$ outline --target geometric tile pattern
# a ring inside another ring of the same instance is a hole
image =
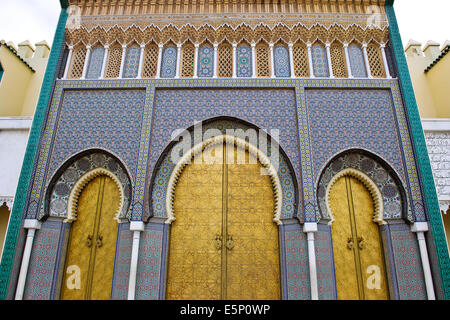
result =
[[[402,201],[401,195],[405,189],[402,185],[398,186],[394,179],[387,169],[390,168],[385,168],[373,158],[356,152],[351,152],[333,159],[322,172],[318,186],[318,201],[321,215],[317,219],[331,219],[331,215],[327,208],[326,190],[333,177],[341,171],[350,168],[356,169],[364,173],[371,178],[377,186],[381,193],[383,201],[383,220],[395,219],[399,219],[403,218],[402,213],[402,209],[404,205],[408,207],[408,201]],[[411,210],[408,210],[408,217],[409,221],[414,222]]]
[[[290,69],[289,54],[288,50],[285,46],[281,45],[274,47],[274,62],[275,76],[278,77],[289,77],[290,75]]]
[[[326,48],[321,45],[317,44],[317,45],[312,46],[311,51],[312,62],[313,66],[314,74],[315,77],[329,77],[328,58]]]
[[[400,300],[427,300],[425,285],[421,260],[417,240],[415,234],[410,231],[408,225],[393,226],[391,228],[391,236],[393,249],[393,253],[397,278]]]
[[[364,58],[362,49],[359,46],[355,45],[351,45],[348,47],[348,51],[351,69],[352,75],[353,77],[358,78],[358,77],[363,78],[367,77],[367,73]]]
[[[164,49],[162,57],[161,66],[161,77],[164,78],[174,78],[176,74],[177,54],[177,48],[174,46],[169,46]]]
[[[312,143],[315,147],[312,151],[314,170],[314,182],[318,179],[320,173],[333,156],[345,150],[353,148],[367,150],[381,157],[396,171],[403,182],[409,181],[408,177],[414,179],[411,188],[414,213],[417,219],[424,219],[424,213],[421,195],[419,191],[417,175],[414,166],[414,160],[409,138],[408,131],[404,129],[400,119],[406,121],[399,110],[395,108],[390,90],[366,89],[348,89],[344,90],[330,89],[307,89],[306,94],[306,102],[308,106],[310,138]],[[407,159],[402,158],[403,153]],[[405,172],[405,159],[407,171]]]
[[[309,274],[308,253],[308,249],[306,237],[307,235],[299,228],[296,230],[286,230],[284,235],[285,239],[286,264],[287,276],[286,274],[287,284],[287,300],[310,300],[310,283]]]
[[[242,45],[237,48],[236,53],[236,63],[237,77],[251,77],[252,75],[252,51],[250,47],[246,45]]]
[[[315,240],[315,247],[317,271],[319,298],[321,300],[336,300],[336,290],[334,268],[334,263],[332,263],[332,249],[331,230],[330,226],[318,224],[319,231],[314,234]]]
[[[114,174],[121,183],[124,196],[122,209],[119,215],[119,218],[126,218],[128,212],[131,194],[131,181],[126,171],[118,161],[109,155],[99,152],[86,155],[83,157],[76,160],[72,159],[73,163],[66,169],[61,174],[55,184],[51,193],[50,202],[50,215],[56,217],[67,217],[67,212],[69,197],[73,187],[75,184],[83,175],[91,170],[99,168],[105,168]],[[45,211],[41,210],[40,215],[46,215]],[[43,216],[39,216],[40,220]]]
[[[120,223],[119,225],[117,243],[117,248],[115,257],[114,268],[113,280],[111,294],[111,300],[127,300],[128,296],[129,274],[130,269],[132,248],[133,234],[130,230],[130,223]]]
[[[205,46],[200,47],[198,51],[198,77],[211,77],[213,76],[214,68],[214,63],[215,59],[214,54],[214,50],[212,46],[208,45],[203,45]]]
[[[96,79],[100,78],[103,64],[104,56],[105,49],[101,46],[98,46],[92,50],[90,54],[87,72],[86,77],[86,79]]]
[[[28,217],[37,217],[37,205],[40,201],[40,191],[43,184],[47,185],[58,167],[59,167],[75,154],[87,149],[104,148],[116,155],[133,177],[138,154],[145,94],[145,90],[132,89],[130,90],[68,90],[54,95],[62,100],[60,104],[54,104],[51,108],[47,127],[39,155],[41,159],[36,172],[43,171],[40,175],[35,178],[28,210]],[[44,172],[47,178],[44,182]],[[125,105],[127,112],[123,112]]]
[[[167,153],[162,161],[156,170],[156,174],[151,187],[152,189],[151,197],[152,205],[152,212],[154,216],[167,218],[165,202],[169,179],[175,166],[170,156],[171,150],[175,149],[176,143]],[[283,200],[282,205],[282,218],[291,218],[295,216],[296,200],[296,194],[294,182],[295,177],[293,177],[290,169],[284,156],[283,157],[281,152],[278,161],[278,176],[280,179]],[[244,132],[251,127],[240,123],[228,120],[219,120],[208,123],[202,126],[203,133],[210,129],[218,129],[222,134],[226,134],[226,130],[234,129],[232,130],[240,129]],[[266,152],[266,156],[270,157],[271,152],[268,145],[268,152],[261,149],[262,152]],[[191,137],[192,147],[194,140],[193,133],[191,131]]]
[[[141,233],[139,255],[136,282],[136,300],[157,300],[159,295],[159,289],[161,278],[161,263],[163,231],[161,230],[157,230],[148,223],[144,232]]]
[[[51,292],[54,281],[54,276],[56,260],[58,251],[58,247],[61,231],[61,222],[50,222],[48,221],[43,223],[41,229],[37,231],[34,241],[27,276],[23,300],[49,300],[51,297]]]
[[[127,49],[125,58],[123,74],[123,78],[136,78],[138,75],[138,71],[139,67],[141,50],[138,46],[133,46]]]
[[[148,174],[150,178],[163,150],[170,144],[172,131],[176,129],[186,129],[192,127],[195,121],[205,120],[220,116],[229,116],[241,119],[251,123],[271,134],[270,130],[275,129],[280,130],[279,144],[290,160],[297,177],[299,172],[299,154],[297,145],[298,135],[295,120],[295,103],[293,90],[273,89],[242,89],[238,90],[228,89],[217,90],[201,89],[182,90],[156,90],[154,118],[151,136],[150,163]],[[159,189],[164,188],[164,180],[171,174],[170,165],[166,160],[162,180],[154,180]],[[289,172],[283,168],[281,174],[285,175]],[[277,117],[271,117],[270,114],[277,114]],[[157,193],[164,198],[164,193]],[[286,190],[292,187],[286,185]],[[160,205],[164,208],[163,201]],[[293,208],[287,208],[288,212]]]

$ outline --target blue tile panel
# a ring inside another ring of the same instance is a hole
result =
[[[326,48],[324,46],[317,44],[318,45],[313,45],[311,49],[311,53],[314,75],[316,77],[329,77],[329,73],[328,60]]]
[[[164,49],[162,57],[161,68],[161,78],[174,78],[176,74],[177,56],[177,48],[174,46],[169,46]]]
[[[237,77],[251,77],[252,75],[252,51],[250,47],[246,45],[242,45],[237,48],[236,53],[236,63]]]
[[[289,54],[288,49],[284,46],[280,45],[275,47],[273,51],[274,53],[274,66],[275,72],[274,72],[276,77],[289,77],[291,76],[290,71],[290,67]]]
[[[348,47],[348,51],[350,63],[351,68],[352,76],[358,78],[366,78],[367,76],[365,61],[362,49],[359,46],[355,45],[351,45]]]
[[[136,78],[138,75],[139,66],[140,60],[140,56],[141,52],[140,47],[136,46],[133,46],[127,49],[125,58],[123,74],[123,78]]]
[[[198,70],[197,74],[199,78],[206,77],[213,77],[214,71],[214,63],[215,59],[214,55],[214,51],[213,47],[208,45],[203,45],[205,46],[200,47],[198,51]]]
[[[100,46],[95,48],[91,51],[89,60],[88,64],[88,68],[86,76],[86,79],[99,79],[101,75],[103,64],[105,49]]]

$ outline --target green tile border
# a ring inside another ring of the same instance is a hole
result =
[[[68,15],[63,3],[68,1],[61,1],[62,9],[59,19],[51,51],[43,81],[31,129],[17,188],[13,208],[11,215],[5,242],[0,269],[0,299],[4,300],[6,297],[19,233],[19,229],[22,221],[22,216],[24,212],[29,185],[38,148],[40,136],[43,129],[45,117],[52,92],[60,54],[63,45],[65,33],[65,28]]]
[[[409,124],[417,161],[417,165],[422,185],[424,198],[436,250],[438,265],[442,283],[442,291],[446,300],[450,300],[450,262],[447,244],[445,235],[433,176],[420,117],[415,97],[401,38],[393,6],[394,0],[387,0],[385,6],[389,24],[390,37],[394,54],[398,69],[400,83]]]

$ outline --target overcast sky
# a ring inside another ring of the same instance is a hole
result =
[[[33,44],[40,41],[46,40],[51,46],[60,10],[59,0],[0,0],[0,39],[8,41],[13,41],[16,45],[25,40],[30,40]],[[443,44],[445,40],[450,39],[450,24],[449,20],[450,4],[450,0],[395,0],[395,8],[402,38],[404,46],[411,38],[423,43],[431,39]]]

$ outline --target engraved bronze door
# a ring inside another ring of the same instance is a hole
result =
[[[78,200],[77,219],[73,224],[71,229],[65,265],[65,269],[61,291],[61,300],[105,300],[110,299],[118,225],[113,216],[120,204],[120,196],[118,188],[111,178],[104,176],[99,176],[88,183],[83,190]]]
[[[232,152],[223,144],[221,148],[215,148],[215,152],[222,152],[221,159],[229,159],[215,164],[189,164],[180,176],[175,192],[174,208],[176,220],[172,223],[170,240],[167,285],[167,299],[281,299],[279,256],[278,229],[273,221],[274,197],[270,176],[261,174],[262,166],[252,155],[245,151],[245,164],[237,164],[237,148]],[[204,151],[202,158],[206,157]]]
[[[378,225],[373,221],[374,207],[373,200],[369,192],[362,182],[350,176],[343,176],[333,185],[330,191],[330,206],[334,219],[332,225],[333,247],[338,299],[347,300],[385,300],[389,299],[388,287],[381,241]]]

